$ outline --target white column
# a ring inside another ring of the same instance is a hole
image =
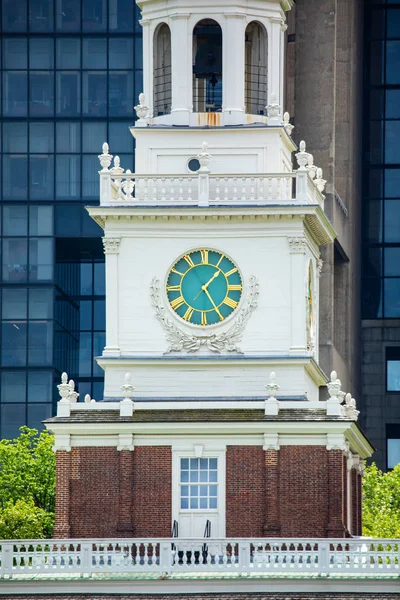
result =
[[[154,104],[153,99],[153,65],[154,61],[153,52],[153,37],[154,29],[151,25],[151,21],[147,19],[143,19],[139,22],[142,26],[143,36],[142,42],[143,56],[143,92],[145,96],[145,102],[150,110],[150,114],[153,115],[153,108]]]
[[[226,27],[223,34],[223,123],[226,125],[242,124],[244,122],[245,108],[245,84],[244,80],[245,64],[245,16],[236,14],[226,14]]]
[[[172,76],[172,106],[171,110],[172,120],[172,124],[179,125],[188,125],[192,106],[192,47],[191,32],[188,27],[189,14],[175,14],[170,17],[171,31],[171,54]]]
[[[291,344],[290,351],[294,353],[303,352],[307,352],[306,333],[306,299],[305,294],[306,290],[305,285],[305,257],[307,245],[305,238],[301,237],[288,238],[291,257]]]
[[[283,36],[282,28],[283,20],[280,18],[270,18],[270,24],[269,55],[268,93],[268,98],[270,98],[272,93],[276,95],[276,103],[281,106],[281,113],[283,114],[282,108],[283,98],[283,61],[282,46],[281,39]]]
[[[106,266],[106,345],[103,351],[103,356],[120,356],[119,341],[119,334],[118,321],[119,317],[118,300],[118,287],[119,283],[118,270],[118,258],[120,238],[111,238],[103,237],[103,243],[106,261],[105,268]]]

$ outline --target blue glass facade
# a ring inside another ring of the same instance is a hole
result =
[[[132,123],[134,100],[142,90],[142,67],[140,13],[132,0],[3,0],[1,18],[0,70],[0,114],[1,284],[0,435],[7,437],[15,435],[21,425],[39,426],[40,421],[53,413],[55,383],[64,369],[75,379],[81,396],[89,393],[96,398],[102,397],[102,372],[92,358],[100,353],[104,345],[105,313],[104,262],[100,229],[86,214],[83,206],[98,202],[98,155],[105,140],[119,153],[124,166],[133,170],[134,142],[128,128]]]

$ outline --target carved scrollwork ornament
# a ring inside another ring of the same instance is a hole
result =
[[[307,243],[304,237],[298,237],[296,238],[288,238],[288,241],[290,249],[290,253],[293,254],[305,254],[307,246]]]
[[[104,237],[102,238],[104,250],[105,255],[106,254],[118,254],[119,252],[119,247],[121,240],[120,238],[108,238]]]
[[[251,276],[249,280],[247,297],[242,307],[239,311],[232,325],[226,330],[220,333],[200,334],[189,333],[184,329],[178,326],[173,320],[168,317],[161,295],[160,281],[156,277],[151,281],[150,292],[151,301],[154,308],[156,317],[160,324],[164,330],[169,345],[164,354],[172,352],[186,352],[190,353],[197,352],[201,347],[205,347],[209,350],[216,353],[227,352],[234,352],[244,354],[239,345],[242,339],[245,327],[253,312],[256,308],[258,304],[259,285],[255,276]]]

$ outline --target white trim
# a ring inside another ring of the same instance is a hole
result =
[[[157,401],[147,402],[145,401],[135,402],[134,408],[136,412],[143,410],[175,410],[190,409],[195,410],[232,409],[257,409],[264,410],[266,397],[265,399],[244,401],[242,400],[218,400],[174,401]],[[280,411],[287,409],[311,410],[315,409],[326,410],[326,401],[278,401]],[[121,403],[109,402],[101,402],[88,404],[80,403],[71,404],[71,412],[92,411],[99,409],[102,410],[114,410],[119,411]]]

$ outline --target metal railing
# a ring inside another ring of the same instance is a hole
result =
[[[243,538],[227,539],[207,538],[207,549],[204,553],[204,538],[161,538],[155,539],[74,539],[42,540],[9,540],[0,542],[0,576],[8,578],[21,575],[46,574],[56,576],[69,573],[83,575],[128,573],[137,574],[150,572],[164,574],[184,572],[235,573],[245,576],[255,574],[265,575],[294,573],[307,575],[314,574],[328,576],[332,574],[355,575],[374,574],[400,575],[400,540],[378,539],[277,539],[265,538],[253,539]]]

